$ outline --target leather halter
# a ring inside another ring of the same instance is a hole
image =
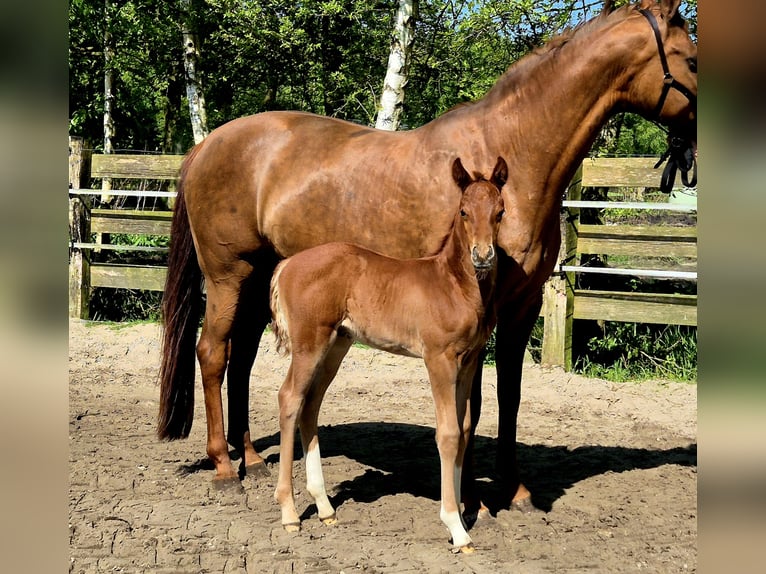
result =
[[[697,98],[688,88],[676,80],[670,73],[664,48],[661,36],[657,22],[653,14],[647,9],[640,9],[639,12],[647,19],[651,26],[658,46],[658,50],[663,71],[663,88],[658,102],[653,112],[653,116],[658,118],[666,99],[669,90],[673,88],[685,95],[696,110]]]
[[[669,147],[654,167],[658,168],[665,160],[669,160],[662,174],[660,190],[669,194],[672,190],[676,173],[680,170],[683,186],[692,187],[696,185],[697,177],[697,164],[692,145],[686,139],[675,136],[671,132],[668,139]],[[685,95],[695,110],[697,106],[697,97],[685,86],[676,80],[670,73],[662,39],[657,22],[653,14],[646,8],[637,10],[647,19],[653,29],[663,70],[663,88],[658,102],[653,112],[653,117],[658,119],[670,89],[673,88]],[[692,174],[691,180],[688,175],[691,170]]]

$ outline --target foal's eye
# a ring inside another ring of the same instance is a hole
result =
[[[506,210],[502,210],[497,214],[497,218],[496,218],[498,222],[503,218],[505,211]]]
[[[465,219],[467,217],[467,213],[463,210],[461,208],[460,212],[460,216]]]
[[[687,58],[687,62],[689,69],[692,73],[697,73],[697,58],[695,57],[689,57],[691,58]]]

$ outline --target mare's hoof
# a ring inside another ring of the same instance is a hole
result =
[[[241,492],[245,492],[241,482],[237,476],[232,477],[223,477],[219,478],[217,477],[212,480],[212,484],[215,490],[220,491]]]
[[[249,465],[245,466],[245,475],[255,478],[270,477],[270,472],[265,462],[264,461]]]
[[[452,549],[452,552],[456,554],[460,553],[463,554],[470,554],[474,553],[476,549],[475,549],[475,548],[472,542],[460,547],[456,547]]]
[[[320,516],[320,520],[323,524],[328,525],[332,525],[337,523],[338,521],[336,515],[336,513],[334,513],[329,516],[322,518]]]
[[[478,511],[476,515],[476,522],[485,522],[491,520],[492,518],[491,514],[489,510],[486,506],[482,505]]]
[[[465,513],[463,516],[464,522],[469,529],[494,524],[494,519],[490,512],[485,506],[480,509],[470,513]]]
[[[301,529],[300,521],[296,523],[291,523],[283,524],[283,527],[285,531],[290,532],[299,532]]]
[[[517,510],[525,514],[529,514],[541,512],[538,508],[534,506],[531,500],[531,497],[526,497],[521,499],[515,500],[511,502],[511,507],[513,510]]]

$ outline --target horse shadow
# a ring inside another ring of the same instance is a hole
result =
[[[405,493],[438,501],[440,497],[440,466],[433,427],[403,423],[361,422],[322,426],[318,429],[323,460],[341,455],[369,467],[360,475],[335,485],[326,485],[335,494],[330,498],[336,508],[348,500],[371,502],[385,496]],[[564,492],[582,480],[604,474],[656,468],[668,464],[690,467],[697,465],[697,445],[659,449],[590,445],[571,449],[565,446],[518,443],[518,458],[524,481],[533,493],[533,504],[547,513]],[[511,508],[507,487],[495,471],[497,442],[495,438],[476,435],[474,449],[475,471],[483,501],[493,514]],[[255,450],[262,452],[279,445],[279,432],[253,441]],[[214,469],[212,464],[205,459],[183,467],[183,473]],[[278,451],[265,457],[268,465],[278,463]],[[300,441],[296,438],[295,459],[302,457]]]

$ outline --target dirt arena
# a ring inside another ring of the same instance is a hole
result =
[[[470,555],[452,555],[446,529],[439,520],[439,463],[435,444],[433,407],[423,362],[354,347],[326,396],[320,418],[320,437],[326,482],[340,519],[334,527],[321,524],[306,492],[302,459],[295,464],[297,502],[304,519],[302,532],[291,534],[281,529],[279,508],[273,498],[278,460],[277,395],[288,361],[274,352],[271,335],[265,335],[251,380],[250,419],[256,448],[266,457],[272,476],[257,480],[245,477],[241,491],[216,491],[210,483],[214,472],[205,455],[205,422],[199,382],[194,427],[188,440],[165,443],[155,439],[159,326],[154,325],[112,326],[72,321],[69,330],[69,522],[70,572],[245,573],[439,573],[696,572],[697,564],[697,386],[662,382],[617,384],[528,365],[525,369],[518,437],[523,476],[543,512],[527,515],[503,507],[493,472],[497,418],[495,369],[484,369],[485,402],[477,439],[478,471],[494,516],[469,530],[478,551]]]

